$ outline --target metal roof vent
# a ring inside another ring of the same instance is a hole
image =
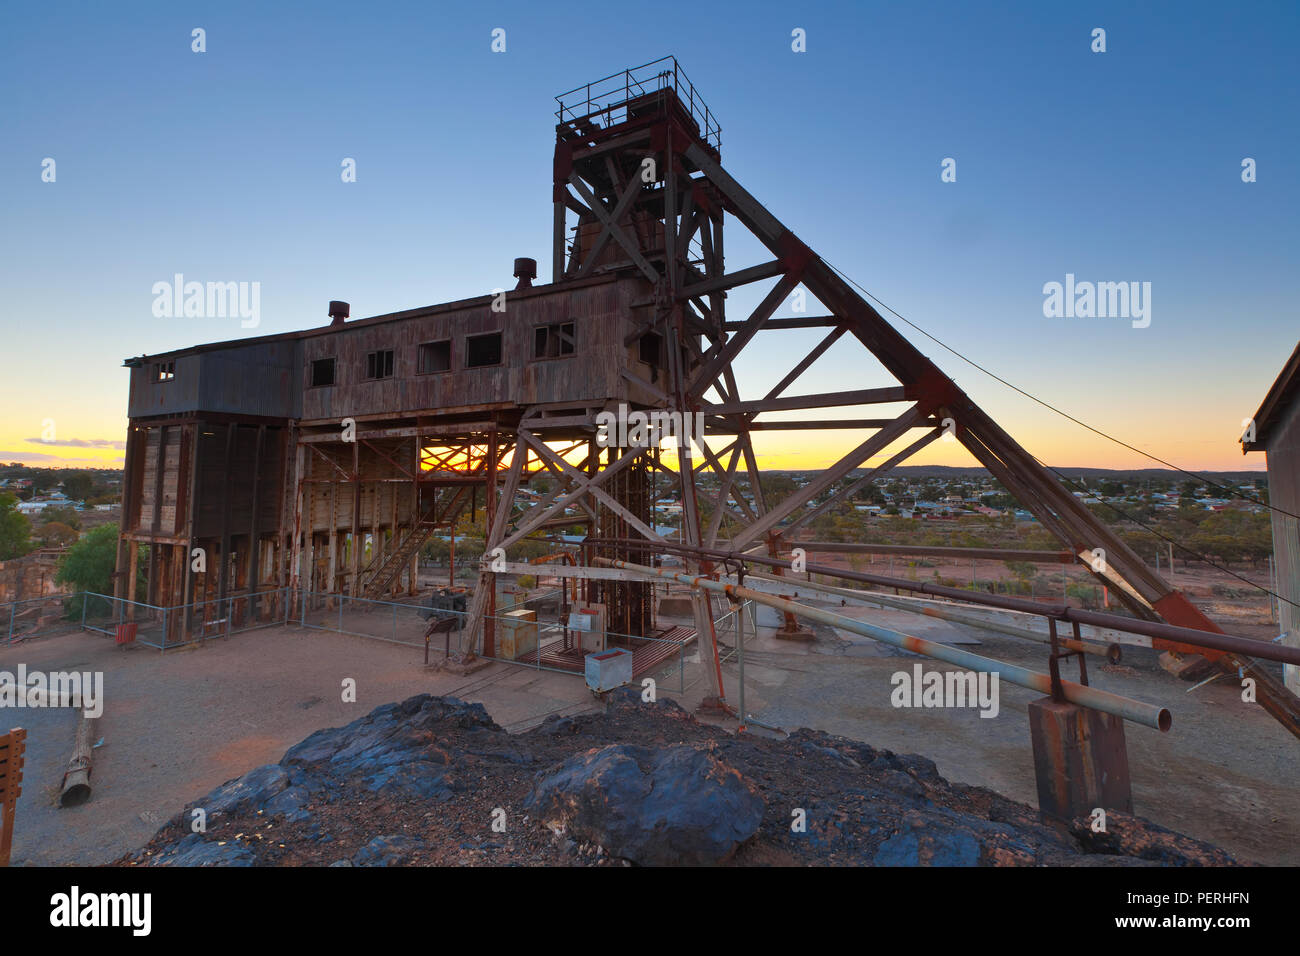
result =
[[[527,289],[532,287],[532,280],[537,277],[537,260],[530,258],[522,257],[514,259],[514,270],[513,274],[519,281],[515,290]]]

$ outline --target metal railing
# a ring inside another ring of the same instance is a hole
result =
[[[158,606],[92,592],[78,592],[82,598],[81,625],[83,629],[115,637],[121,625],[133,625],[135,643],[162,651],[199,643],[205,640],[286,623],[291,589],[278,588],[173,606]]]
[[[699,127],[702,140],[716,149],[720,147],[720,125],[681,68],[674,56],[668,56],[637,67],[627,69],[555,96],[559,108],[555,114],[561,124],[586,120],[606,127],[628,120],[628,103],[641,97],[671,89],[680,103]]]
[[[73,623],[66,618],[68,602],[75,600],[77,595],[53,594],[10,602],[0,606],[0,627],[5,628],[0,633],[0,644],[6,645],[36,636],[55,620]]]
[[[455,620],[457,624],[445,633],[445,647],[436,647],[438,634],[428,635],[430,607],[426,604],[399,603],[360,598],[335,593],[299,591],[291,603],[299,608],[291,622],[305,628],[368,638],[410,647],[424,647],[437,658],[450,649],[464,650],[460,641],[469,613],[440,609],[436,614],[444,620]],[[549,620],[538,617],[537,647],[515,658],[475,650],[479,656],[488,660],[536,670],[582,676],[581,672],[547,664],[546,659],[564,639],[565,622],[559,619]],[[606,637],[618,639],[622,642],[658,643],[677,647],[678,686],[684,690],[685,641],[606,632]],[[498,635],[503,626],[517,626],[519,622],[502,614],[485,615],[485,619],[497,622]],[[549,596],[543,593],[511,607],[517,608]]]
[[[0,622],[6,626],[2,646],[26,639],[35,629],[24,624],[25,617],[49,622],[52,615],[25,607],[39,603],[58,605],[57,618],[63,624],[115,638],[123,626],[129,626],[134,643],[164,651],[253,630],[288,624],[429,650],[437,635],[429,635],[430,606],[426,603],[403,603],[284,587],[173,606],[159,606],[93,592],[54,595],[0,605]],[[497,654],[478,655],[497,662],[573,675],[576,671],[547,664],[545,658],[569,645],[567,623],[557,615],[550,619],[538,613],[537,647],[514,659]],[[660,670],[676,656],[679,689],[685,689],[686,640],[606,632],[613,645],[671,644],[677,651],[653,666]],[[502,613],[488,616],[499,629],[520,624],[503,612],[549,601],[561,591],[555,589],[528,596],[526,600],[503,606]],[[438,610],[438,617],[460,619],[447,638],[448,648],[454,640],[458,651],[468,612]],[[724,623],[730,612],[718,620]]]

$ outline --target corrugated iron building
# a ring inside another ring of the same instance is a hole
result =
[[[645,323],[653,303],[650,286],[641,278],[610,273],[471,299],[353,321],[340,318],[320,329],[216,343],[125,361],[131,371],[124,503],[116,595],[163,608],[212,601],[213,614],[228,613],[223,601],[295,585],[316,592],[380,597],[404,586],[413,594],[418,550],[435,527],[447,527],[465,509],[482,505],[501,459],[489,450],[493,434],[514,430],[524,409],[552,405],[559,412],[623,401],[640,405],[655,399],[627,377],[653,380],[662,374],[662,350],[627,337]],[[195,626],[193,612],[170,621],[168,640],[182,640]],[[144,545],[147,594],[135,594],[138,547]],[[277,613],[268,605],[239,602],[234,614]],[[343,436],[344,419],[352,421],[354,441]],[[195,548],[203,554],[196,571]]]
[[[1300,344],[1298,344],[1255,415],[1242,440],[1243,452],[1264,451],[1266,455],[1272,516],[1273,546],[1281,630],[1286,634],[1283,643],[1300,648],[1300,569],[1300,509]],[[1292,692],[1300,695],[1300,667],[1284,665],[1284,682]]]

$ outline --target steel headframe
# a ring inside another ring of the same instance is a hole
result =
[[[661,411],[704,416],[705,432],[678,449],[674,461],[653,460],[653,469],[670,475],[681,495],[683,515],[679,541],[689,547],[777,553],[790,548],[794,532],[942,435],[950,432],[1052,535],[1139,618],[1210,632],[1222,630],[1158,574],[1068,491],[958,386],[722,167],[714,120],[690,86],[686,103],[675,59],[670,65],[673,79],[647,88],[639,68],[560,96],[554,169],[553,281],[558,283],[614,271],[643,278],[653,318],[631,324],[624,341],[630,347],[650,332],[666,343],[667,376],[651,381],[626,370],[623,375]],[[651,546],[664,540],[644,518],[629,512],[605,490],[611,477],[644,460],[637,449],[619,449],[604,460],[590,452],[579,469],[547,449],[551,434],[592,435],[598,407],[550,420],[546,408],[528,411],[516,437],[560,479],[563,487],[512,519],[519,456],[499,500],[488,548],[507,547],[577,504],[593,515],[602,507],[616,510]],[[780,502],[766,501],[751,436],[756,430],[853,430],[863,436],[850,451]],[[824,338],[760,399],[741,399],[734,364],[757,335],[807,328],[825,328]],[[792,396],[787,391],[828,349],[850,335],[894,378],[894,386]],[[722,230],[728,213],[771,254],[766,261],[726,270]],[[902,404],[903,411],[890,417],[771,419],[769,413]],[[1279,683],[1256,669],[1264,704],[1299,734],[1294,699]],[[771,288],[745,319],[731,322],[725,314],[728,291],[772,279]],[[1252,664],[1228,653],[1155,637],[1156,648],[1250,670]],[[802,284],[831,314],[776,319],[778,308]],[[718,661],[706,600],[697,590],[696,625],[707,655]],[[471,617],[482,615],[492,575],[484,573]],[[706,468],[717,477],[716,490],[705,500],[697,477]],[[699,555],[686,560],[692,573],[710,575],[714,565]],[[712,693],[723,698],[720,666],[708,667]],[[848,485],[841,481],[881,456],[885,459]],[[570,241],[570,213],[579,221]],[[743,464],[747,488],[737,479]]]

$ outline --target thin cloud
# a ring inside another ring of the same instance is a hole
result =
[[[102,439],[81,439],[77,438],[56,440],[55,439],[47,440],[39,438],[26,438],[25,442],[49,446],[88,448],[100,448],[120,450],[125,450],[125,442]]]
[[[108,459],[69,457],[51,454],[26,451],[0,450],[0,461],[5,463],[17,461],[25,465],[44,463],[74,467],[83,467],[107,469],[121,469],[124,465],[124,458]]]

